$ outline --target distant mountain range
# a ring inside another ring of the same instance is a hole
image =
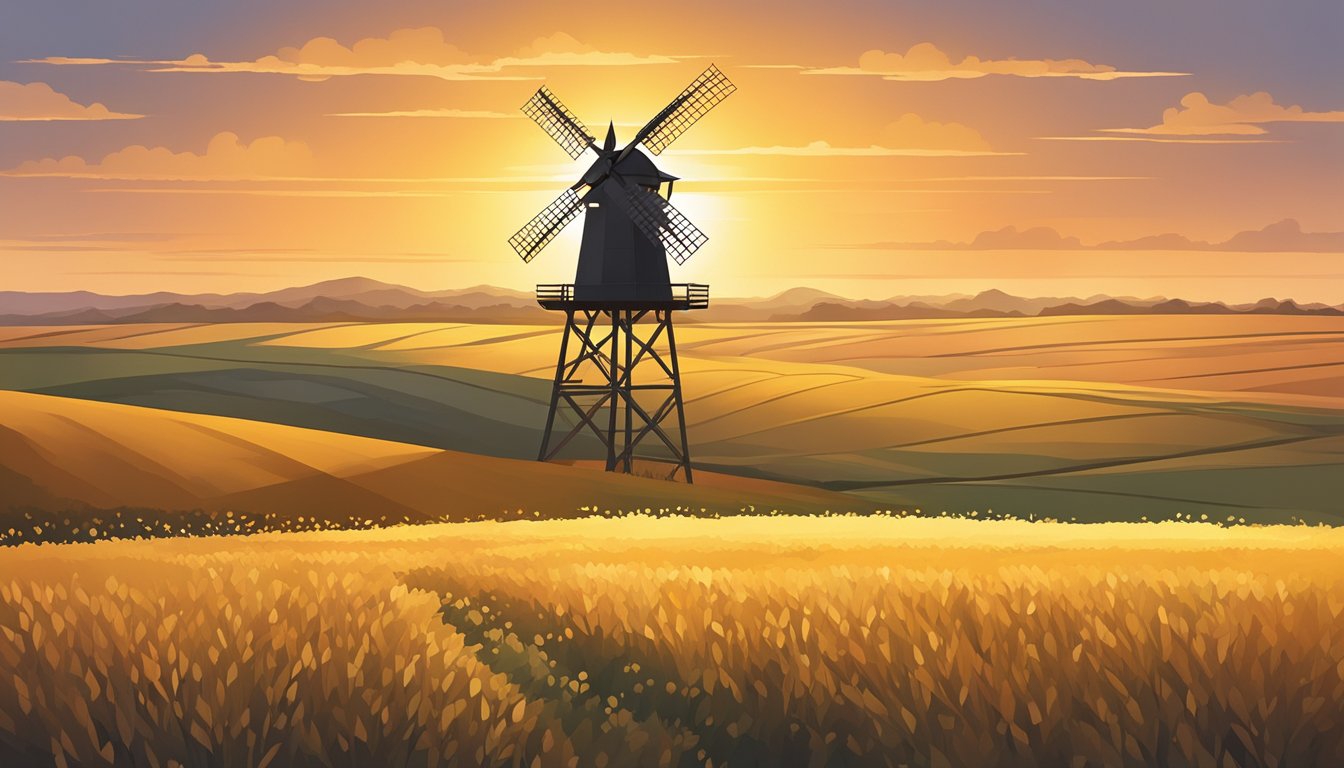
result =
[[[0,325],[73,325],[141,323],[318,322],[414,321],[545,324],[556,321],[555,315],[538,308],[532,293],[484,285],[461,289],[426,291],[360,277],[353,277],[263,293],[207,294],[152,293],[119,297],[87,292],[0,292]],[[772,321],[847,321],[971,317],[1012,317],[1114,314],[1249,314],[1344,315],[1344,305],[1299,304],[1290,299],[1267,298],[1252,304],[1193,302],[1163,297],[1017,297],[995,289],[973,295],[899,295],[885,300],[854,300],[813,288],[799,287],[768,297],[715,299],[708,310],[688,316],[686,320],[703,322]]]
[[[1097,295],[1085,298],[1071,297],[1018,297],[996,289],[987,290],[973,296],[958,295],[936,296],[899,296],[884,300],[852,300],[813,289],[797,288],[767,299],[721,300],[697,318],[709,321],[847,321],[948,318],[953,317],[1021,317],[1067,315],[1134,314],[1247,314],[1344,315],[1344,305],[1298,304],[1290,299],[1282,300],[1267,298],[1255,303],[1230,305],[1218,302],[1191,302],[1163,297],[1138,298]]]
[[[66,325],[167,322],[346,322],[369,321],[444,321],[512,323],[548,322],[550,315],[538,307],[532,293],[488,286],[436,291],[425,291],[361,277],[351,277],[265,293],[185,294],[162,292],[114,297],[85,291],[48,293],[0,291],[0,325]]]
[[[1258,229],[1241,231],[1220,242],[1197,240],[1175,233],[1154,234],[1131,239],[1084,244],[1079,237],[1066,235],[1049,226],[1039,226],[1023,229],[1013,226],[981,232],[970,241],[882,242],[840,246],[882,250],[1110,250],[1135,251],[1219,251],[1249,253],[1265,252],[1344,253],[1344,232],[1307,232],[1295,219],[1283,219]]]
[[[805,310],[787,313],[771,313],[767,319],[773,321],[845,321],[946,318],[951,317],[1018,317],[1071,315],[1204,314],[1344,315],[1344,305],[1299,304],[1290,299],[1282,300],[1267,298],[1254,303],[1229,305],[1221,302],[1189,302],[1181,299],[1093,296],[1085,299],[1052,297],[1022,298],[992,289],[970,297],[960,297],[940,302],[900,297],[883,302],[854,302],[831,299],[817,302]]]

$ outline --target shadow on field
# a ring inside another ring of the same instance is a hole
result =
[[[584,731],[610,719],[629,720],[693,738],[694,748],[683,753],[680,766],[703,766],[707,756],[715,763],[742,766],[807,766],[810,749],[805,731],[797,723],[769,743],[749,734],[752,718],[732,691],[721,684],[708,691],[681,678],[670,654],[647,637],[587,626],[544,604],[481,592],[469,595],[441,593],[443,622],[465,636],[468,648],[476,646],[476,656],[493,671],[504,674],[529,697],[554,702],[566,732],[582,744]],[[404,582],[413,589],[441,590],[430,583],[443,578],[438,569],[409,573]]]

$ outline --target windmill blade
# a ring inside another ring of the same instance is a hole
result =
[[[736,90],[736,86],[715,66],[711,65],[640,131],[630,146],[640,142],[655,155],[659,154],[697,121]]]
[[[584,205],[574,189],[567,189],[558,198],[549,204],[538,214],[511,237],[508,242],[525,262],[529,262],[547,245],[576,217]]]
[[[653,191],[624,181],[620,182],[618,189],[611,189],[610,185],[619,183],[613,179],[607,182],[609,191],[608,196],[651,241],[661,244],[668,255],[681,265],[708,240],[707,236],[668,201]]]
[[[563,105],[549,89],[543,86],[522,106],[522,111],[551,136],[572,159],[576,159],[589,147],[595,144],[596,139],[568,108]]]

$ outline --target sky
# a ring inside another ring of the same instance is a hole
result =
[[[610,120],[624,140],[712,63],[739,88],[656,159],[660,169],[680,177],[671,201],[711,238],[672,278],[710,284],[716,296],[761,296],[801,284],[862,298],[1001,290],[1033,296],[1154,295],[1239,302],[1266,297],[1344,303],[1344,25],[1344,5],[1336,0],[1184,0],[1180,2],[831,2],[610,4],[591,10],[556,3],[132,0],[115,3],[47,0],[0,5],[0,290],[125,292],[253,292],[355,275],[431,289],[490,284],[516,288],[572,280],[581,223],[576,222],[529,265],[521,262],[506,239],[581,175],[591,157],[573,161],[518,108],[544,84],[600,138]]]

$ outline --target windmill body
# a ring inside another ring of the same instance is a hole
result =
[[[565,312],[565,323],[539,459],[552,459],[573,442],[595,439],[605,448],[608,471],[635,472],[636,460],[672,466],[669,476],[691,481],[692,474],[673,324],[673,312],[708,307],[708,285],[671,283],[667,258],[684,263],[708,238],[669,202],[676,177],[660,171],[644,150],[658,154],[736,88],[712,65],[642,128],[624,148],[617,149],[614,128],[610,126],[603,144],[544,86],[522,107],[574,160],[589,150],[597,156],[583,176],[509,239],[510,245],[528,263],[581,213],[585,220],[574,284],[537,285],[538,302],[543,308]]]
[[[649,158],[635,148],[616,166],[612,167],[613,156],[599,159],[583,178],[596,180],[609,173],[611,177],[584,196],[584,227],[574,285],[575,300],[627,302],[672,301],[672,293],[666,251],[661,242],[646,235],[613,196],[624,194],[622,182],[633,184],[657,194],[664,183],[669,185],[677,178],[660,172]],[[614,136],[610,128],[607,145],[614,144]]]

